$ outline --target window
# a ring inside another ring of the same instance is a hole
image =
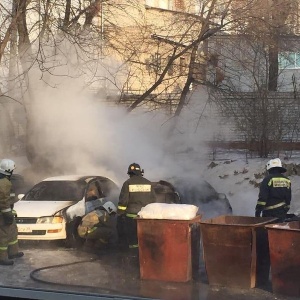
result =
[[[85,186],[81,182],[77,181],[42,181],[36,185],[24,196],[23,200],[38,201],[78,201],[82,199]]]
[[[184,57],[180,57],[180,62],[179,69],[180,75],[183,75],[186,65],[185,59]]]
[[[184,11],[185,9],[184,1],[182,0],[175,0],[174,2],[175,10]]]
[[[150,75],[150,72],[154,72],[154,73],[158,74],[161,69],[161,55],[159,53],[155,53],[150,55],[150,58],[145,60],[146,64],[146,67]]]
[[[283,52],[279,54],[279,60],[278,58],[279,64],[279,68],[282,69],[296,69],[300,68],[300,52]]]

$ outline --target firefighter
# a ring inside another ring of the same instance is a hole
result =
[[[85,239],[84,250],[90,251],[91,250],[95,250],[95,248],[101,249],[114,244],[117,240],[116,229],[116,223],[113,217],[117,214],[117,209],[115,205],[110,201],[108,201],[93,210],[87,213],[83,218],[80,225],[78,227],[78,233],[80,237]]]
[[[261,184],[257,204],[255,210],[255,216],[258,217],[262,215],[264,217],[274,217],[278,218],[278,221],[285,221],[287,213],[290,207],[291,197],[291,180],[282,174],[286,172],[286,169],[282,165],[280,158],[275,158],[268,161],[266,167],[268,174],[263,180]]]
[[[122,186],[119,198],[118,209],[118,227],[119,241],[121,245],[129,249],[138,248],[137,227],[137,222],[136,220],[137,214],[141,209],[143,207],[150,203],[156,202],[156,195],[151,183],[149,180],[143,177],[144,173],[139,164],[133,163],[129,165],[127,174],[131,177],[125,181]]]
[[[18,241],[18,234],[17,227],[15,219],[15,214],[13,210],[13,203],[15,203],[15,197],[11,193],[12,185],[10,181],[11,176],[15,168],[15,162],[9,159],[2,159],[0,163],[0,265],[13,265],[13,261],[12,259],[21,257],[25,254],[23,252],[19,252]]]

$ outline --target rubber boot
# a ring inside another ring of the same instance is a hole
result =
[[[0,265],[13,265],[14,263],[14,261],[12,260],[6,259],[8,260],[0,260]]]
[[[8,258],[10,259],[19,258],[24,256],[24,253],[19,251],[19,247],[18,242],[17,242],[13,244],[8,246]]]
[[[5,250],[6,247],[3,248],[5,249],[1,250],[0,253],[0,265],[13,265],[14,261],[8,259],[7,250],[6,248]]]

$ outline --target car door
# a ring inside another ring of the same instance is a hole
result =
[[[98,178],[97,183],[99,186],[104,196],[107,200],[111,201],[117,206],[119,200],[120,190],[116,183],[115,183],[111,180],[107,178]]]

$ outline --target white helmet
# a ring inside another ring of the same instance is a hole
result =
[[[266,166],[267,170],[269,170],[273,168],[280,168],[281,173],[282,172],[286,172],[286,170],[283,166],[282,168],[282,163],[280,159],[278,158],[274,158],[276,159],[271,159],[271,160],[267,162]]]
[[[108,201],[102,205],[103,207],[109,214],[113,213],[117,213],[117,209],[113,202],[109,201]]]
[[[13,171],[15,168],[15,162],[9,159],[2,159],[0,163],[0,173],[1,173],[5,175],[11,175]]]

